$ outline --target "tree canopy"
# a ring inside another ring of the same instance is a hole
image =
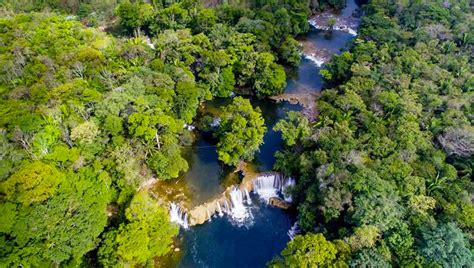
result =
[[[277,258],[268,264],[271,267],[347,267],[345,262],[350,252],[347,245],[342,241],[338,240],[333,242],[327,241],[322,233],[313,234],[298,235],[288,243],[286,248],[281,253],[282,259]]]
[[[217,135],[219,139],[217,146],[218,159],[227,164],[236,165],[241,160],[249,161],[253,159],[255,153],[263,142],[263,137],[266,131],[266,127],[259,108],[254,109],[251,104],[250,101],[241,97],[235,97],[232,102],[232,103],[225,107],[222,116],[222,121],[218,130]]]
[[[152,258],[168,253],[179,228],[169,222],[165,204],[142,189],[151,180],[170,180],[178,177],[190,167],[180,151],[191,135],[187,126],[195,121],[200,106],[209,99],[237,95],[222,113],[220,126],[216,132],[218,157],[224,164],[235,165],[241,160],[251,161],[262,143],[266,128],[261,112],[245,96],[260,98],[281,93],[287,83],[284,65],[298,66],[301,56],[301,48],[295,38],[309,30],[307,18],[311,11],[343,7],[345,0],[291,1],[247,1],[213,6],[210,2],[182,1],[7,0],[0,3],[0,213],[0,266],[10,267],[89,266],[150,266]],[[277,155],[276,170],[298,178],[291,190],[303,234],[295,238],[270,265],[297,267],[331,266],[344,267],[412,267],[429,266],[466,267],[473,266],[472,237],[474,207],[472,203],[473,126],[472,105],[474,82],[472,73],[473,21],[470,2],[465,0],[435,1],[372,1],[365,6],[360,30],[350,49],[334,56],[321,71],[326,87],[318,99],[316,121],[312,122],[293,111],[273,128],[281,133],[286,146]]]
[[[343,240],[351,247],[351,254],[345,264],[355,267],[413,267],[417,266],[468,267],[473,265],[472,247],[465,237],[471,238],[472,222],[472,189],[472,104],[472,34],[469,30],[473,25],[468,1],[439,1],[421,2],[391,1],[369,1],[365,8],[358,36],[349,50],[333,57],[321,72],[327,84],[317,102],[318,111],[315,122],[310,123],[294,113],[289,113],[284,121],[278,122],[274,130],[281,131],[287,147],[277,153],[275,168],[298,179],[292,193],[297,206],[299,226],[308,237],[317,230],[331,241]],[[284,259],[288,261],[299,256],[290,241]]]
[[[106,236],[105,240],[99,250],[100,261],[105,266],[142,265],[147,263],[154,257],[163,255],[169,252],[173,237],[178,234],[178,229],[177,225],[170,223],[168,217],[167,211],[163,208],[145,192],[141,192],[135,195],[125,213],[127,221],[121,224],[117,230],[109,231]]]
[[[8,1],[1,2],[0,37],[2,43],[0,54],[0,210],[4,217],[0,226],[0,266],[72,266],[97,265],[99,260],[104,266],[147,265],[153,257],[167,253],[177,232],[176,226],[169,224],[164,203],[139,191],[152,180],[170,180],[178,177],[190,167],[182,154],[182,147],[187,146],[192,135],[187,127],[194,122],[199,108],[206,101],[218,97],[229,97],[235,94],[260,97],[281,93],[286,83],[286,75],[282,64],[288,63],[296,66],[300,58],[300,48],[294,38],[308,30],[309,4],[289,1],[273,2],[256,2],[251,5],[222,5],[208,7],[197,1],[162,2],[158,1],[55,1]],[[238,96],[223,115],[218,147],[220,159],[227,164],[236,164],[240,159],[250,160],[263,142],[265,127],[260,111],[253,108],[247,99]],[[274,22],[280,19],[286,23],[280,25]]]

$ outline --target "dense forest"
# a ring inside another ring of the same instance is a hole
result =
[[[282,131],[287,148],[278,154],[277,169],[289,174],[297,174],[299,179],[293,193],[298,203],[298,222],[305,235],[296,237],[274,262],[272,266],[309,267],[391,267],[473,267],[474,261],[471,244],[474,218],[472,174],[474,150],[473,105],[474,81],[472,59],[474,19],[468,1],[370,1],[365,8],[360,33],[351,50],[334,57],[322,72],[329,88],[323,91],[317,104],[319,110],[318,121],[310,123],[298,113],[291,113],[286,120],[278,123],[276,129]]]
[[[191,142],[192,136],[186,125],[191,123],[201,102],[216,97],[229,97],[233,92],[261,97],[281,92],[287,80],[282,64],[298,65],[301,50],[293,37],[307,30],[308,3],[287,1],[255,3],[256,7],[251,9],[243,5],[223,5],[216,8],[207,8],[195,1],[170,2],[60,1],[8,1],[2,4],[0,27],[1,54],[0,117],[1,160],[0,165],[0,209],[2,217],[0,232],[0,266],[43,266],[101,264],[105,266],[151,264],[152,257],[166,254],[179,228],[168,221],[167,208],[139,189],[150,179],[166,180],[175,178],[189,167],[179,148]],[[247,99],[235,98],[215,135],[219,138],[218,151],[222,162],[233,165],[240,159],[251,159],[261,143],[265,130],[259,110],[254,110]],[[115,35],[104,33],[102,28],[111,26]],[[106,25],[113,18],[117,25]]]
[[[6,0],[0,6],[0,267],[96,266],[113,267],[153,265],[153,258],[168,254],[179,228],[169,221],[167,206],[144,189],[150,180],[173,180],[189,168],[180,150],[192,143],[193,135],[188,126],[195,122],[198,109],[204,101],[237,95],[223,110],[221,123],[214,132],[219,160],[230,167],[253,159],[267,130],[260,109],[254,108],[248,98],[263,98],[281,93],[286,85],[286,68],[298,66],[302,49],[296,38],[309,30],[308,15],[317,10],[344,7],[345,0],[300,1],[287,0],[231,1],[114,1]],[[474,81],[472,59],[474,19],[469,1],[374,1],[365,6],[360,34],[350,50],[334,57],[322,72],[328,86],[319,97],[317,121],[311,123],[298,112],[292,112],[274,128],[282,133],[286,148],[277,154],[275,169],[297,178],[297,185],[291,189],[302,231],[269,265],[279,267],[353,266],[358,267],[418,266],[468,267],[474,263],[471,247],[474,216],[471,179],[474,148],[474,129],[472,125]]]

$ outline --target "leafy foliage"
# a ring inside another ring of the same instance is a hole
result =
[[[104,266],[142,265],[150,264],[150,259],[167,253],[177,229],[169,224],[165,211],[156,201],[138,191],[149,179],[169,180],[177,177],[189,168],[180,149],[190,135],[184,126],[193,122],[200,104],[215,97],[229,97],[235,93],[263,97],[281,92],[285,86],[286,74],[280,63],[298,64],[300,49],[293,38],[308,30],[308,4],[298,2],[256,2],[253,8],[228,5],[206,8],[198,1],[161,2],[99,0],[71,1],[8,1],[1,2],[0,37],[2,41],[0,56],[0,209],[3,217],[0,226],[0,266],[82,266],[100,261]],[[236,98],[234,105],[228,108],[220,132],[219,154],[225,163],[234,164],[240,159],[251,159],[263,141],[264,123],[259,110],[253,109],[248,100]]]
[[[117,6],[116,13],[120,20],[123,27],[129,30],[133,30],[136,36],[137,34],[138,36],[140,27],[144,25],[150,19],[153,14],[153,7],[149,4],[137,2],[133,3],[127,1]]]
[[[467,1],[454,1],[444,2],[368,1],[359,36],[354,42],[351,50],[334,57],[321,72],[329,88],[323,91],[317,105],[319,109],[316,122],[308,124],[294,114],[288,114],[287,119],[277,124],[275,129],[281,132],[287,146],[277,156],[276,169],[299,178],[292,192],[297,205],[299,226],[310,235],[316,229],[335,241],[345,240],[353,252],[346,263],[354,267],[397,267],[432,266],[455,267],[472,266],[471,245],[464,239],[472,228],[472,221],[465,216],[472,211],[472,145],[472,104],[472,90],[468,89],[472,76],[472,42],[464,37],[472,35],[468,29],[472,24],[472,16]],[[292,259],[291,253],[285,259]]]
[[[235,165],[241,160],[252,160],[255,153],[263,142],[263,138],[266,128],[259,108],[254,110],[249,100],[240,97],[236,97],[231,104],[225,107],[222,117],[222,121],[217,134],[219,139],[217,146],[218,159],[227,164]]]
[[[85,254],[97,246],[97,238],[107,223],[106,206],[111,199],[110,186],[110,179],[106,172],[98,172],[88,168],[82,168],[76,173],[68,173],[68,179],[61,184],[57,191],[42,202],[37,202],[29,205],[19,204],[14,201],[8,201],[2,204],[2,210],[6,210],[5,218],[7,223],[2,225],[2,247],[3,251],[0,260],[1,264],[7,266],[29,265],[38,266],[47,266],[55,264],[80,262]],[[32,227],[35,231],[31,231]]]
[[[308,234],[303,236],[299,235],[294,238],[281,253],[281,256],[285,259],[277,259],[271,262],[269,267],[326,267],[333,266],[337,267],[344,266],[344,261],[348,252],[345,249],[344,241],[336,241],[333,243],[325,239],[324,235],[319,233],[317,234]]]
[[[43,201],[54,195],[60,185],[65,180],[64,175],[53,166],[48,165],[41,162],[34,162],[23,167],[4,182],[1,185],[1,190],[5,195],[7,200],[20,203],[28,207],[30,204]]]
[[[136,265],[145,264],[151,260],[154,256],[161,256],[167,253],[170,249],[172,239],[178,232],[178,227],[169,222],[167,211],[149,197],[148,193],[141,192],[135,195],[126,211],[127,222],[121,224],[118,230],[113,230],[108,232],[104,243],[101,247],[99,251],[100,260],[104,266],[115,265]]]
[[[421,246],[420,244],[420,252],[429,262],[440,265],[444,267],[462,267],[471,265],[474,261],[474,256],[470,249],[469,243],[466,240],[462,231],[453,223],[447,223],[436,227],[431,230],[424,230],[422,233],[423,241]]]
[[[291,146],[295,145],[296,141],[301,138],[305,137],[309,135],[311,130],[310,128],[309,121],[298,112],[290,111],[287,115],[286,121],[280,121],[275,125],[274,130],[282,132],[283,137],[282,137],[286,145]]]

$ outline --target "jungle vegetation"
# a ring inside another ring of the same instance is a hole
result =
[[[140,188],[151,179],[169,180],[177,177],[188,169],[188,164],[181,154],[181,147],[190,143],[192,135],[186,126],[192,123],[202,102],[218,97],[229,97],[232,93],[260,98],[282,92],[287,82],[283,64],[296,66],[299,62],[300,48],[294,37],[308,30],[309,3],[289,1],[257,1],[252,9],[242,5],[224,5],[208,8],[196,1],[163,2],[159,1],[24,1],[2,1],[0,25],[0,200],[0,266],[16,266],[31,267],[101,265],[106,266],[151,265],[154,257],[169,253],[173,237],[178,233],[178,226],[169,222],[165,205]],[[215,134],[219,141],[217,148],[220,159],[230,165],[253,158],[266,130],[260,111],[253,108],[248,99],[236,97],[223,113],[221,125]],[[103,24],[110,20],[114,25]]]
[[[474,78],[473,73],[474,19],[469,1],[374,1],[365,6],[359,34],[350,50],[334,57],[321,72],[327,83],[317,103],[319,111],[316,122],[310,122],[297,113],[288,114],[287,119],[278,123],[274,129],[281,131],[286,144],[285,150],[278,152],[275,168],[287,174],[296,175],[299,181],[291,192],[297,202],[298,222],[303,234],[295,238],[270,265],[277,267],[472,267],[474,263],[472,249],[474,220],[473,187],[472,183],[474,148],[473,107]]]
[[[224,110],[221,123],[215,131],[219,160],[230,165],[252,159],[266,131],[261,112],[246,99],[250,96],[260,98],[281,93],[286,83],[285,66],[298,66],[301,48],[295,38],[308,30],[307,18],[312,9],[341,8],[345,1],[236,1],[232,3],[185,1],[57,1],[6,1],[0,3],[0,184],[0,266],[144,266],[153,264],[153,258],[169,252],[179,227],[169,222],[166,207],[141,188],[149,179],[172,180],[189,168],[181,153],[182,146],[189,144],[192,135],[186,126],[194,122],[198,107],[207,100],[238,95]],[[319,98],[317,121],[311,122],[294,111],[274,129],[281,131],[287,147],[278,153],[275,169],[299,178],[292,192],[298,211],[298,222],[302,231],[270,265],[288,267],[368,267],[417,266],[468,267],[473,265],[472,234],[474,209],[471,201],[474,134],[472,123],[474,80],[472,73],[473,18],[469,0],[430,1],[372,0],[366,5],[359,35],[350,50],[334,57],[321,73],[328,85]]]

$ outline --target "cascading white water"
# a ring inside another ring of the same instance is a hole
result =
[[[212,217],[210,212],[209,209],[208,210],[206,207],[208,220],[209,222],[212,221]]]
[[[304,57],[309,60],[313,62],[316,66],[321,67],[325,62],[329,60],[328,58],[320,56],[314,55],[316,54],[305,54]]]
[[[222,217],[224,215],[220,204],[219,201],[216,201],[217,205],[217,208],[219,216]]]
[[[230,213],[231,211],[230,210],[230,206],[227,200],[225,200],[224,203],[224,209],[226,213]]]
[[[187,229],[189,225],[188,224],[188,216],[187,214],[181,207],[174,203],[171,203],[170,208],[170,212],[169,210],[170,216],[170,221],[178,224],[184,228]]]
[[[275,197],[279,197],[281,193],[285,201],[290,202],[292,201],[291,196],[284,191],[289,187],[295,185],[295,181],[292,177],[284,178],[278,174],[272,174],[270,175],[260,176],[254,180],[253,184],[254,192],[258,194],[261,198],[268,202],[270,198]]]
[[[249,191],[245,188],[241,189],[237,186],[233,186],[226,197],[219,200],[215,200],[216,204],[209,210],[210,207],[205,206],[206,220],[208,221],[212,221],[212,217],[215,213],[222,217],[226,214],[228,214],[232,220],[233,224],[240,226],[244,225],[248,226],[253,224],[253,217],[251,209],[252,201]],[[277,173],[270,174],[258,177],[253,182],[253,191],[261,197],[264,201],[268,202],[271,197],[285,198],[284,201],[291,202],[291,196],[287,193],[286,189],[294,185],[295,181],[290,177],[286,178]],[[171,203],[169,212],[170,214],[170,221],[177,223],[184,228],[189,228],[188,215],[185,210],[175,203]]]
[[[245,194],[246,196],[246,200],[248,205],[251,205],[252,203],[249,192],[247,189],[244,189]]]
[[[271,197],[278,197],[278,192],[280,191],[281,187],[281,183],[280,176],[274,175],[265,175],[267,176],[263,176],[256,178],[253,182],[253,186],[254,192],[255,192],[263,199],[264,199],[267,203]]]
[[[291,240],[293,240],[295,236],[301,233],[301,230],[299,229],[298,222],[295,222],[294,224],[287,233]]]
[[[326,24],[322,24],[318,23],[317,19],[312,19],[308,21],[310,25],[316,29],[326,31],[332,30],[336,31],[340,31],[348,33],[354,36],[357,36],[358,34],[356,30],[357,29],[353,29],[354,25],[349,24],[345,25],[344,20],[337,20],[335,25],[334,25],[330,27],[330,26]]]
[[[238,223],[243,223],[246,219],[250,217],[250,214],[248,209],[244,204],[244,194],[238,187],[234,187],[230,192],[230,198],[232,205],[232,206],[230,214],[233,219]]]

